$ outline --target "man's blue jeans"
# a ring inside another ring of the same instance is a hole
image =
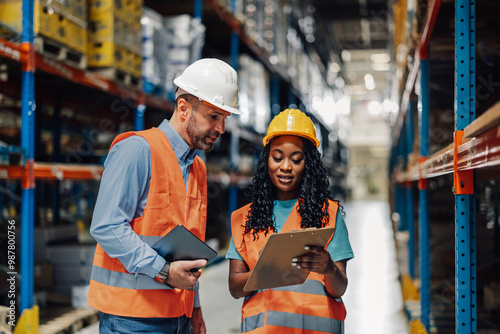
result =
[[[99,332],[101,334],[120,334],[139,333],[162,334],[191,334],[191,319],[185,316],[174,318],[147,318],[125,317],[108,314],[100,312],[99,319],[100,317]]]

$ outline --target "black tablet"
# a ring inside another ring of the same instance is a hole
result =
[[[182,225],[177,225],[176,227],[151,247],[154,249],[169,262],[181,260],[189,260],[206,259],[207,263],[213,260],[217,256],[217,252],[210,247]]]

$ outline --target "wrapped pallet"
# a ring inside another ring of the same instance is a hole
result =
[[[87,4],[86,0],[68,0],[63,2],[51,0],[40,0],[35,2],[34,13],[34,32],[36,36],[35,43],[37,52],[80,68],[85,68],[86,64],[86,60],[85,56],[87,48]],[[22,0],[0,0],[0,37],[18,40],[22,30]]]
[[[173,79],[181,73],[188,65],[201,58],[201,53],[204,45],[205,37],[205,27],[200,20],[189,15],[182,15],[167,17],[163,17],[158,13],[148,8],[144,8],[141,21],[143,37],[142,39],[143,61],[142,67],[143,75],[143,85],[146,92],[164,97],[173,101],[176,87],[173,83]]]
[[[90,0],[89,5],[89,31],[88,64],[89,68],[97,71],[101,74],[128,85],[139,86],[142,74],[142,34],[140,21],[142,12],[142,0]]]

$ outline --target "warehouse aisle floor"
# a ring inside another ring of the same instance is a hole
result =
[[[395,246],[390,218],[389,206],[386,202],[376,201],[358,201],[344,204],[349,235],[355,258],[348,262],[347,270],[349,285],[343,299],[347,309],[347,316],[345,324],[345,334],[409,334],[407,319],[403,311],[403,303]]]
[[[407,319],[403,312],[403,304],[400,285],[398,278],[398,271],[395,248],[388,204],[384,202],[366,201],[345,204],[346,220],[348,226],[351,243],[356,257],[348,263],[347,269],[349,280],[349,286],[343,299],[348,313],[345,325],[345,334],[409,334]],[[200,292],[203,314],[209,334],[238,334],[240,326],[240,312],[242,300],[235,300],[230,296],[227,282],[229,266],[229,261],[223,261],[207,268],[200,279]],[[78,334],[92,334],[97,333],[97,324],[84,330]]]

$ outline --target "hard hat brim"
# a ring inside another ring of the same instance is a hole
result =
[[[280,136],[287,135],[298,136],[312,141],[318,149],[320,144],[317,138],[312,136],[312,135],[297,132],[293,131],[280,131],[278,132],[274,132],[271,134],[266,135],[263,140],[263,142],[264,146],[268,144],[273,138]]]

